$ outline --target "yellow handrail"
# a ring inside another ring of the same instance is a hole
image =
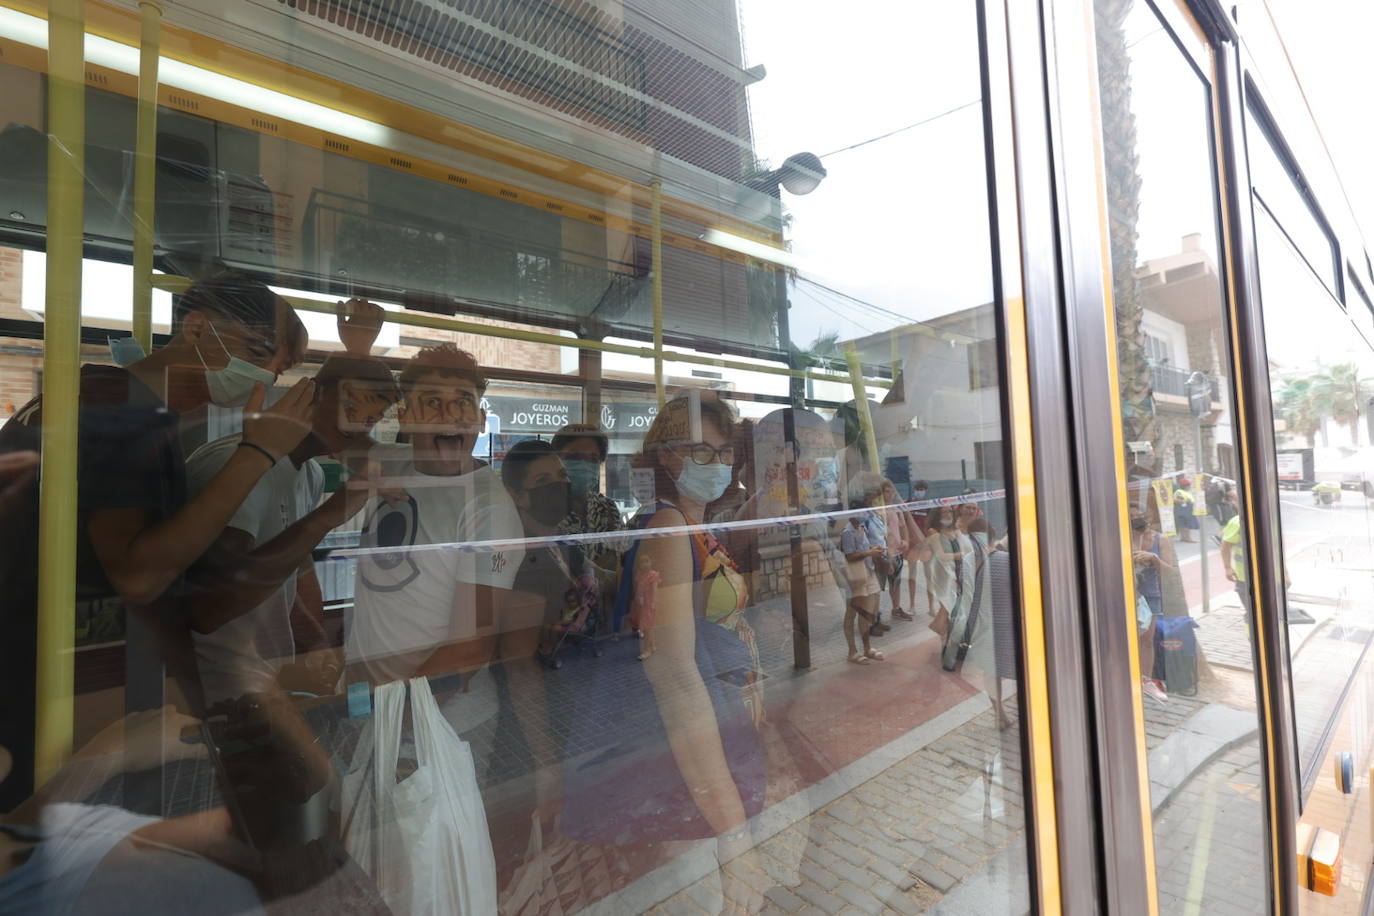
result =
[[[152,286],[150,280],[153,262],[155,207],[158,72],[162,7],[152,0],[139,0],[141,31],[134,170],[132,263],[133,275],[132,328],[134,339],[142,346],[144,354],[151,352],[152,342],[151,304]]]
[[[651,286],[653,333],[654,373],[657,397],[660,408],[667,402],[663,371],[662,260],[662,183],[660,179],[654,179],[651,184],[651,257],[652,263]]]
[[[857,413],[868,456],[868,471],[880,472],[878,448],[866,389],[867,385],[862,373],[862,367],[857,348],[853,342],[849,340],[844,346]]]
[[[70,756],[74,722],[73,699],[76,573],[78,411],[84,197],[85,96],[84,39],[84,0],[49,0],[47,200],[48,211],[43,373],[43,402],[36,663],[35,785],[40,785]]]

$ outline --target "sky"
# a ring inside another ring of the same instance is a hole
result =
[[[814,192],[804,197],[782,194],[792,221],[788,229],[801,275],[910,320],[928,318],[991,301],[992,291],[980,106],[944,113],[979,98],[976,26],[972,2],[894,4],[854,0],[837,16],[833,4],[812,0],[740,0],[746,65],[763,64],[768,75],[749,89],[756,149],[772,165],[803,149],[821,155],[830,174]],[[1126,26],[1135,69],[1149,76],[1134,82],[1143,186],[1137,250],[1141,260],[1176,253],[1189,232],[1201,232],[1203,250],[1216,259],[1215,191],[1209,169],[1207,90],[1142,1]],[[1372,83],[1367,42],[1374,33],[1374,3],[1345,0],[1269,0],[1355,214],[1374,229],[1374,172],[1365,165],[1374,143],[1374,120],[1361,115],[1361,93]],[[825,329],[852,339],[904,321],[804,282],[791,290],[793,338],[803,346]],[[929,118],[929,122],[846,152],[831,152]],[[1266,15],[1264,0],[1242,0],[1242,18]],[[825,22],[823,45],[817,42],[816,22]]]
[[[1269,7],[1283,35],[1285,45],[1362,231],[1368,248],[1374,232],[1374,171],[1370,167],[1370,150],[1374,148],[1374,122],[1367,113],[1370,87],[1374,80],[1374,57],[1369,50],[1374,37],[1374,5],[1364,0],[1269,0]]]
[[[986,303],[991,300],[991,266],[980,110],[977,104],[854,150],[829,153],[978,100],[980,93],[974,4],[966,2],[897,4],[859,0],[842,6],[816,0],[740,0],[747,65],[764,64],[768,76],[751,88],[749,97],[757,152],[773,166],[801,150],[821,155],[829,174],[815,192],[803,197],[782,193],[792,220],[789,230],[801,274],[907,318],[884,315],[805,283],[791,291],[793,339],[805,346],[822,330],[837,330],[843,339],[857,337],[909,321]]]

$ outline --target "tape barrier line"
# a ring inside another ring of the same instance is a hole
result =
[[[590,542],[669,537],[691,534],[704,528],[712,533],[754,529],[784,528],[816,522],[844,519],[874,511],[869,508],[810,513],[798,515],[646,529],[523,538],[416,545],[401,547],[370,547],[344,548],[331,551],[328,560],[347,559],[444,550],[454,550],[464,553],[492,552],[510,549],[528,549],[549,546],[574,546]],[[1000,488],[966,495],[897,503],[875,508],[907,510],[986,502],[1005,498],[1006,490]]]

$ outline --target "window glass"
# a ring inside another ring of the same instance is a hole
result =
[[[1317,213],[1306,192],[1299,186],[1295,171],[1280,151],[1267,118],[1258,114],[1253,105],[1249,108],[1251,129],[1247,133],[1251,184],[1258,200],[1332,294],[1340,295],[1338,259],[1334,240]]]
[[[45,274],[63,250],[47,235],[46,102],[64,87],[45,72],[46,23],[0,8],[0,318],[0,469],[18,497],[0,500],[1,667],[9,709],[0,738],[14,763],[0,790],[5,825],[31,817],[70,857],[33,856],[0,878],[0,899],[27,880],[53,911],[252,912],[255,906],[390,913],[808,911],[1025,913],[1030,907],[1022,750],[1018,539],[1008,508],[1001,296],[994,279],[977,4],[878,4],[803,16],[782,0],[248,4],[229,22],[215,3],[190,0],[166,11],[156,149],[135,150],[136,13],[90,5],[87,74],[81,397],[74,409],[38,370],[57,301]],[[39,546],[40,494],[23,456],[77,413],[76,478],[45,470],[44,489],[76,502],[74,597],[37,586],[58,555]],[[139,316],[131,240],[151,218],[155,260],[151,353],[120,342]],[[140,154],[154,160],[153,206],[136,213]],[[50,674],[66,658],[75,666],[71,691]]]
[[[1252,648],[1250,578],[1234,459],[1235,426],[1211,122],[1211,90],[1149,3],[1097,1],[1098,55],[1121,410],[1133,588],[1128,613],[1137,636],[1159,906],[1162,913],[1265,910],[1266,904],[1264,845],[1254,841],[1265,829]]]
[[[1374,600],[1368,569],[1374,561],[1374,518],[1368,498],[1374,494],[1373,448],[1369,438],[1370,400],[1374,395],[1374,353],[1338,304],[1319,283],[1267,212],[1257,207],[1256,221],[1261,272],[1262,302],[1273,401],[1275,442],[1279,457],[1280,502],[1287,620],[1300,765],[1306,795],[1317,777],[1350,682],[1374,632],[1364,624],[1363,612]]]

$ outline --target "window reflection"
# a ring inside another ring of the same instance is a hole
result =
[[[1019,623],[1007,502],[998,300],[992,272],[976,7],[872,7],[826,21],[836,60],[817,66],[815,21],[771,0],[677,12],[647,1],[611,8],[521,2],[423,12],[282,6],[263,12],[274,36],[312,36],[276,75],[283,98],[305,80],[319,99],[355,92],[360,122],[306,139],[276,95],[246,119],[180,85],[158,120],[156,231],[160,280],[151,351],[90,336],[82,350],[75,714],[79,754],[34,796],[34,720],[3,723],[16,766],[2,791],[17,867],[0,876],[0,901],[22,885],[40,905],[243,912],[259,907],[406,913],[783,909],[1023,912],[1029,907],[1019,704]],[[13,482],[0,561],[7,688],[23,711],[66,702],[35,689],[39,507],[28,451],[43,445],[41,244],[44,72],[26,53],[2,62],[0,163],[0,315],[31,336],[4,351],[0,470]],[[110,266],[131,237],[129,96],[97,79],[88,91],[87,325],[123,335],[129,270]],[[309,72],[321,53],[348,66],[356,84],[341,88]],[[79,847],[83,872],[44,852]],[[910,91],[873,94],[875,79]]]
[[[1369,399],[1374,392],[1374,353],[1265,211],[1257,208],[1258,252],[1261,259],[1263,308],[1279,465],[1281,534],[1284,560],[1285,608],[1292,665],[1294,710],[1304,791],[1309,793],[1328,748],[1330,731],[1370,635],[1358,614],[1374,598],[1367,573],[1374,527],[1368,500],[1371,490],[1365,458],[1369,453]]]
[[[1157,884],[1161,913],[1231,906],[1258,911],[1266,907],[1264,852],[1250,840],[1264,831],[1255,676],[1253,671],[1251,578],[1237,475],[1222,249],[1218,225],[1209,86],[1149,3],[1095,3],[1114,306],[1133,588],[1129,613],[1137,634]]]

